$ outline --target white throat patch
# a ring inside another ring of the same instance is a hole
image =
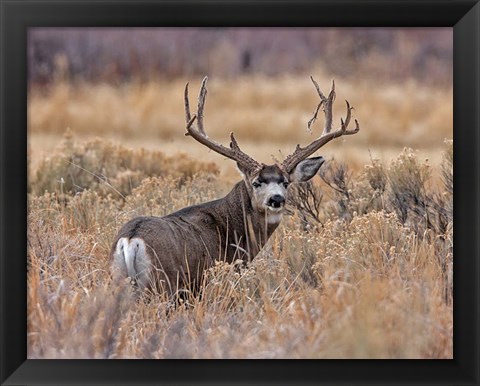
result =
[[[278,224],[282,219],[283,214],[283,210],[281,210],[277,212],[274,211],[269,208],[266,213],[267,221],[268,224]]]

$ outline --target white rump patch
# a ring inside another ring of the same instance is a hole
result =
[[[118,240],[114,254],[114,264],[115,268],[119,269],[121,274],[136,281],[140,288],[145,288],[149,283],[150,277],[150,259],[146,252],[145,242],[139,238],[135,238],[129,239],[125,237]]]

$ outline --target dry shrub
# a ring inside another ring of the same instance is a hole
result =
[[[350,223],[339,224],[338,221],[330,222],[322,229],[321,236],[315,240],[319,243],[317,254],[323,256],[322,263],[331,259],[338,262],[342,261],[341,274],[342,279],[355,285],[355,279],[350,275],[367,270],[373,275],[383,275],[391,272],[392,266],[400,270],[406,269],[405,265],[411,259],[417,259],[416,264],[420,264],[419,260],[420,256],[417,250],[418,243],[414,232],[402,226],[394,213],[387,213],[383,212],[371,212],[363,216],[355,216]],[[340,272],[334,272],[336,276]]]
[[[202,306],[209,308],[213,315],[240,310],[244,309],[248,302],[252,301],[252,298],[257,290],[258,283],[255,277],[255,272],[253,268],[245,268],[242,261],[236,261],[231,264],[221,261],[216,261],[214,266],[206,271],[204,277],[204,283],[202,293]]]
[[[166,177],[151,177],[147,178],[136,188],[131,193],[126,199],[124,209],[131,216],[151,215],[164,216],[175,211],[188,206],[198,204],[218,198],[221,190],[216,183],[215,176],[209,173],[199,173],[189,178],[168,176]]]
[[[364,171],[365,175],[364,177],[368,182],[374,191],[377,195],[381,195],[385,192],[387,184],[387,179],[385,169],[382,163],[377,159],[371,159],[372,165],[365,165]]]
[[[126,220],[141,214],[163,215],[185,206],[217,198],[221,191],[219,181],[208,170],[196,170],[191,174],[150,176],[126,193],[125,200],[101,190],[92,180],[88,188],[74,195],[54,191],[45,193],[35,185],[44,180],[33,180],[29,201],[28,228],[28,358],[453,358],[452,251],[453,243],[450,211],[447,216],[450,225],[444,229],[432,220],[433,227],[420,229],[409,220],[420,217],[414,201],[406,200],[407,222],[397,214],[391,196],[394,188],[403,189],[411,196],[418,191],[431,212],[440,204],[436,197],[441,197],[446,208],[451,208],[452,144],[448,142],[442,171],[444,183],[432,186],[427,176],[431,168],[416,160],[414,153],[404,152],[387,167],[375,160],[359,175],[349,172],[345,166],[333,161],[325,164],[330,170],[323,175],[327,183],[301,186],[291,207],[291,215],[286,217],[267,245],[249,264],[218,262],[206,272],[200,293],[186,293],[174,303],[163,294],[148,292],[134,296],[128,283],[114,283],[111,278],[109,252],[115,233]],[[127,149],[107,150],[119,157]],[[87,159],[100,152],[80,152]],[[144,164],[136,170],[143,174],[148,161]]]
[[[328,220],[340,218],[350,222],[354,216],[383,209],[381,197],[385,189],[377,191],[372,191],[368,175],[361,175],[352,182],[352,174],[345,163],[337,161],[332,158],[323,165],[319,172],[323,185],[316,184],[313,180],[292,187],[289,193],[289,213],[294,213],[300,217],[301,222],[306,230],[322,225]]]
[[[31,281],[28,293],[28,301],[38,306],[30,308],[28,318],[28,328],[30,332],[28,338],[29,358],[76,359],[114,359],[122,356],[117,355],[127,343],[129,326],[128,308],[131,301],[131,296],[125,296],[126,291],[114,293],[105,285],[96,289],[92,295],[78,292],[68,294],[64,282],[60,284],[55,294],[48,296],[41,284]]]
[[[407,222],[407,215],[413,211],[421,216],[427,204],[427,199],[426,184],[430,176],[431,170],[427,162],[423,163],[419,162],[413,150],[405,148],[403,152],[390,165],[388,175],[390,189],[389,194],[389,201],[392,206],[403,223]]]
[[[317,225],[323,223],[321,206],[323,198],[323,191],[311,179],[310,181],[294,184],[290,188],[287,201],[287,213],[290,214],[297,213],[305,230]]]
[[[67,197],[47,192],[41,196],[28,195],[29,207],[28,223],[29,227],[29,242],[36,240],[41,244],[51,246],[56,245],[56,241],[67,235],[72,238],[79,237],[89,237],[93,242],[92,248],[100,247],[102,252],[109,251],[111,241],[120,225],[127,219],[127,215],[120,211],[121,203],[110,196],[101,196],[96,191],[86,190],[72,197]],[[51,237],[50,242],[44,241]]]
[[[444,152],[443,157],[441,168],[442,168],[443,191],[438,194],[436,198],[437,206],[444,208],[448,221],[452,223],[453,217],[453,140],[445,140],[445,144],[447,148]]]
[[[453,147],[452,141],[447,141],[442,163],[443,185],[436,189],[432,189],[429,184],[429,178],[431,174],[431,168],[427,161],[419,163],[412,150],[407,148],[391,165],[388,174],[390,190],[389,195],[389,205],[397,212],[401,221],[413,229],[419,237],[428,239],[434,245],[436,256],[441,265],[442,285],[445,301],[449,303],[452,299],[453,239]]]
[[[174,157],[168,157],[159,151],[150,151],[143,149],[132,150],[119,145],[98,138],[84,143],[78,143],[74,141],[70,131],[67,131],[61,144],[51,156],[46,158],[41,161],[29,182],[31,192],[37,195],[42,194],[46,191],[72,194],[89,189],[94,190],[103,195],[114,194],[119,197],[125,197],[148,176],[168,176],[190,178],[200,172],[218,174],[218,169],[213,163],[206,163],[192,159],[184,154],[179,154]]]
[[[124,318],[125,304],[122,296],[113,294],[111,289],[106,285],[110,282],[109,263],[106,258],[108,249],[106,245],[102,246],[100,227],[105,219],[100,215],[89,214],[85,208],[95,204],[106,212],[108,206],[106,201],[98,197],[95,192],[86,191],[82,195],[91,194],[88,198],[76,197],[66,205],[59,202],[55,194],[49,192],[40,197],[30,197],[28,225],[28,342],[29,358],[109,358],[117,341],[119,321]],[[78,207],[84,204],[83,209],[79,215]]]
[[[381,213],[380,220],[387,224],[392,216],[406,228],[397,235],[404,241],[412,237],[418,240],[427,240],[434,253],[431,258],[438,260],[441,278],[440,283],[443,293],[443,299],[447,304],[452,302],[453,236],[453,141],[446,141],[446,148],[441,166],[443,184],[435,186],[432,182],[432,169],[428,162],[420,162],[415,152],[410,149],[406,149],[386,167],[380,161],[373,159],[371,165],[366,165],[363,173],[354,180],[346,165],[332,159],[322,167],[320,174],[327,187],[323,188],[294,190],[291,199],[290,205],[296,215],[300,218],[305,230],[317,229],[320,234],[328,228],[327,224],[342,218],[349,227],[360,219],[365,219],[364,215]],[[371,257],[373,252],[377,259],[377,269],[385,269],[384,261],[394,260],[400,251],[403,257],[416,252],[416,241],[399,249],[399,243],[380,245],[377,251],[367,250],[376,245],[365,235],[360,239],[366,249],[363,253]],[[312,202],[319,203],[323,201],[325,205],[319,206],[320,210],[312,215]],[[389,234],[384,232],[374,236],[372,240],[378,240],[380,236],[384,237]],[[309,254],[303,246],[302,257],[308,259]],[[345,239],[340,244],[346,248],[350,243]],[[331,236],[338,244],[340,235]],[[330,195],[330,201],[324,199]],[[383,254],[383,259],[377,258]]]
[[[289,200],[289,213],[297,213],[301,218],[302,222],[311,226],[322,224],[327,220],[341,218],[350,222],[354,216],[376,211],[395,212],[401,222],[414,228],[417,234],[422,235],[428,230],[433,231],[436,235],[448,233],[453,225],[453,141],[445,141],[446,146],[441,166],[442,186],[435,186],[432,180],[432,169],[428,161],[420,162],[415,151],[406,147],[386,168],[378,159],[372,159],[370,165],[365,165],[363,173],[352,180],[352,174],[345,163],[330,159],[321,168],[319,174],[325,186],[321,187],[312,182],[291,188]]]

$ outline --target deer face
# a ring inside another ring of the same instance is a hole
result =
[[[290,182],[288,176],[276,165],[264,165],[260,171],[249,178],[244,177],[251,193],[252,205],[256,210],[262,213],[279,213],[283,211],[285,205],[288,186]]]
[[[266,215],[268,223],[275,223],[280,221],[287,199],[288,187],[290,183],[305,182],[312,178],[318,171],[324,161],[324,157],[315,157],[300,162],[294,170],[289,175],[277,165],[263,165],[259,171],[251,172],[247,170],[242,170],[241,165],[237,165],[244,179],[249,191],[253,208],[259,212]]]

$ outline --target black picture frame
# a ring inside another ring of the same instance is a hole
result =
[[[409,0],[265,1],[217,1],[213,0],[159,1],[70,1],[40,0],[34,1],[2,0],[0,9],[1,39],[1,109],[0,224],[1,326],[0,381],[2,385],[53,384],[123,384],[287,385],[306,384],[434,384],[479,385],[479,379],[479,234],[479,161],[480,3],[472,0]],[[224,361],[202,360],[112,360],[26,360],[26,311],[27,127],[27,50],[27,28],[36,26],[331,26],[393,26],[398,27],[449,26],[454,28],[454,266],[454,360],[370,360],[364,361],[342,360],[250,360]]]

